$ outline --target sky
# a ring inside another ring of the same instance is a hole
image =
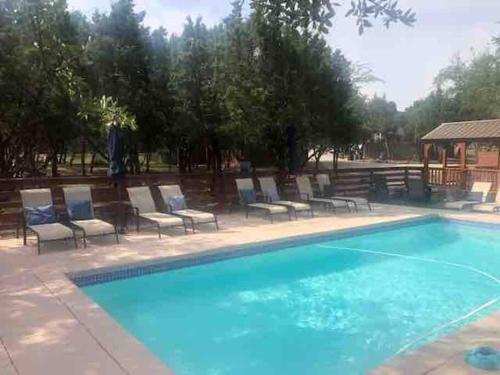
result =
[[[434,77],[457,56],[468,59],[490,47],[492,36],[500,35],[500,0],[400,0],[399,4],[404,9],[411,7],[417,14],[417,21],[413,28],[400,25],[392,25],[388,30],[376,21],[374,27],[359,37],[353,18],[345,18],[346,7],[341,7],[326,38],[332,48],[339,48],[349,60],[367,66],[380,81],[367,84],[362,87],[362,92],[368,95],[386,95],[387,99],[396,102],[400,110],[404,110],[416,100],[424,97],[432,90]],[[135,0],[136,11],[146,11],[145,24],[153,29],[163,25],[170,33],[180,33],[187,16],[201,16],[208,27],[222,20],[229,13],[231,0]],[[97,9],[104,12],[110,9],[110,0],[68,0],[69,8],[90,14]],[[337,1],[348,5],[348,0],[340,1]]]

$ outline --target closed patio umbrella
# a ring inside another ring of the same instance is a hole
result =
[[[122,181],[125,175],[126,171],[123,159],[124,159],[124,146],[122,130],[119,126],[114,125],[109,128],[107,147],[108,151],[109,164],[108,167],[108,176],[113,177],[113,184],[117,192],[117,198],[118,204],[117,221],[116,225],[123,233],[124,221],[124,208],[122,204]]]
[[[107,147],[108,145],[108,153],[109,161],[108,176],[115,177],[123,177],[126,171],[125,166],[123,161],[124,155],[123,135],[119,126],[114,125],[109,128]]]

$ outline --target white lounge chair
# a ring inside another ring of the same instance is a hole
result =
[[[323,197],[338,200],[343,200],[349,203],[353,204],[355,211],[358,211],[358,206],[366,206],[371,212],[372,208],[367,199],[360,197],[342,196],[336,194],[332,196],[327,195],[326,190],[328,186],[332,186],[330,179],[328,174],[317,174],[316,179],[321,193]]]
[[[128,187],[127,190],[132,207],[132,209],[136,217],[136,228],[138,232],[140,229],[140,218],[153,223],[157,226],[159,239],[161,236],[161,228],[176,227],[183,226],[186,234],[188,234],[184,219],[174,215],[162,213],[157,211],[150,189],[146,186],[142,186],[138,187]]]
[[[27,245],[27,230],[33,231],[37,238],[37,251],[40,255],[40,246],[41,242],[69,239],[73,238],[75,247],[77,249],[77,242],[74,230],[58,222],[53,203],[50,189],[29,189],[20,191],[23,208],[23,244]]]
[[[473,211],[489,213],[499,213],[500,211],[500,189],[498,189],[496,194],[495,201],[493,202],[489,202],[477,204],[475,204],[472,208]]]
[[[94,207],[92,201],[91,190],[89,186],[78,186],[74,187],[65,187],[63,190],[65,200],[66,212],[72,225],[79,229],[83,234],[83,241],[84,247],[87,247],[87,238],[93,236],[114,235],[117,243],[119,243],[118,233],[116,227],[109,223],[95,217]],[[82,206],[85,212],[78,212]]]
[[[462,210],[470,208],[479,203],[485,203],[488,197],[488,195],[491,189],[492,183],[488,182],[474,182],[470,192],[467,193],[466,199],[462,200],[458,200],[447,202],[443,206],[448,209]]]
[[[251,208],[252,209],[256,209],[265,212],[272,224],[273,221],[273,215],[280,214],[288,214],[289,220],[291,219],[290,211],[285,207],[281,205],[272,204],[266,203],[258,203],[252,179],[250,178],[244,178],[242,179],[235,179],[238,191],[240,203],[244,206],[247,219]]]
[[[323,198],[315,197],[314,194],[309,177],[307,176],[297,176],[296,181],[300,197],[302,199],[310,203],[322,204],[326,208],[328,207],[336,211],[337,208],[344,208],[350,211],[350,208],[347,201],[343,200],[339,200],[330,198]]]
[[[190,221],[194,233],[196,225],[213,223],[218,231],[219,228],[217,218],[215,214],[208,212],[201,211],[188,208],[184,199],[184,196],[179,185],[164,185],[162,186],[158,186],[161,196],[170,213]],[[175,206],[180,203],[183,207],[177,207]]]
[[[279,195],[275,181],[273,177],[259,177],[258,179],[260,184],[261,190],[263,193],[267,202],[278,205],[285,206],[297,219],[297,212],[310,212],[312,218],[314,217],[314,213],[312,208],[310,204],[285,200],[281,200]]]

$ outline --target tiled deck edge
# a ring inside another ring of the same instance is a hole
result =
[[[278,250],[284,247],[290,247],[304,244],[324,238],[342,238],[410,225],[415,225],[428,220],[439,220],[442,216],[434,214],[428,214],[415,217],[341,229],[325,231],[317,233],[291,236],[260,242],[253,242],[241,245],[217,247],[194,254],[166,257],[114,266],[97,268],[72,272],[65,274],[69,279],[79,287],[117,280],[187,267],[210,263],[240,257],[250,256]]]

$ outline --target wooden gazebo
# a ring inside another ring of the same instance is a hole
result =
[[[454,175],[461,173],[464,177],[467,173],[471,176],[471,170],[474,170],[476,175],[480,172],[491,176],[479,178],[482,180],[486,179],[496,183],[498,172],[500,168],[500,119],[495,119],[491,120],[469,121],[444,123],[422,137],[422,141],[424,149],[423,156],[424,170],[429,178],[429,164],[431,152],[434,146],[440,151],[439,157],[442,167],[445,183],[446,184],[447,169],[453,168]],[[476,153],[475,163],[468,165],[468,158],[467,151],[470,145],[474,145]],[[459,162],[453,166],[449,165],[449,150],[454,150]],[[466,179],[461,177],[460,181],[464,183]]]

